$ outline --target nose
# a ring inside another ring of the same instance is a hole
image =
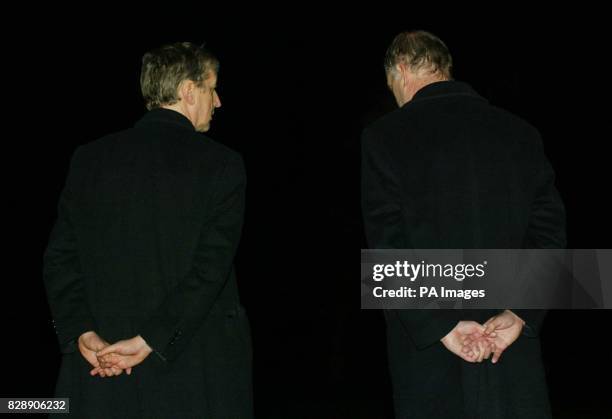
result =
[[[221,102],[218,94],[215,91],[214,96],[214,104],[215,108],[217,108],[221,107]]]

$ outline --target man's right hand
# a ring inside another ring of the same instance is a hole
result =
[[[495,343],[495,349],[492,361],[495,364],[499,359],[504,350],[514,343],[521,333],[525,323],[522,319],[510,310],[505,310],[505,311],[491,318],[484,324],[485,328],[485,336],[489,336],[494,330],[496,334],[494,341]]]
[[[491,343],[493,348],[493,357],[492,362],[497,363],[500,358],[502,353],[510,346],[511,346],[520,335],[525,322],[510,310],[505,311],[489,319],[484,325],[485,328],[484,335],[475,335],[469,336],[464,339],[464,347],[462,351],[465,353],[469,352],[471,347],[480,342],[485,340]]]

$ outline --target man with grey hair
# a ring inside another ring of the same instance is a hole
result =
[[[190,43],[173,43],[143,55],[141,88],[148,112],[131,128],[78,147],[72,158],[67,181],[59,199],[58,216],[44,255],[44,282],[63,358],[56,388],[56,397],[70,397],[70,412],[74,417],[98,418],[129,417],[165,417],[252,418],[251,347],[248,319],[239,301],[233,262],[241,232],[244,208],[245,174],[241,155],[199,133],[208,132],[214,111],[222,105],[216,89],[219,62],[208,50]]]
[[[362,142],[362,206],[368,243],[371,248],[412,249],[565,248],[565,222],[564,207],[554,186],[554,173],[544,153],[538,131],[520,118],[492,106],[465,83],[452,80],[452,58],[445,44],[436,36],[424,31],[399,33],[388,49],[385,59],[387,83],[400,108],[383,117],[364,130]],[[550,418],[550,411],[538,335],[544,314],[540,311],[516,310],[386,310],[388,353],[397,418]],[[492,362],[483,362],[492,354]]]

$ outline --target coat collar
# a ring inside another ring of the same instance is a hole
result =
[[[417,91],[412,100],[406,103],[407,104],[433,99],[457,96],[470,96],[470,97],[486,101],[486,99],[481,96],[467,83],[450,80],[445,81],[435,82],[424,87]]]
[[[169,109],[161,108],[156,108],[147,112],[135,125],[135,127],[139,127],[148,125],[161,123],[166,124],[171,124],[184,129],[195,131],[195,128],[189,119],[180,113]]]

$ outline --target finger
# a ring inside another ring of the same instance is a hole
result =
[[[119,368],[115,367],[111,367],[111,369],[114,375],[117,376],[121,374],[123,370]]]
[[[487,322],[484,334],[487,335],[489,335],[494,332],[498,323],[494,317]]]
[[[497,348],[493,355],[492,362],[494,364],[498,362],[500,358],[503,351],[499,348]]]
[[[132,369],[133,368],[129,367],[126,369],[126,373],[129,375],[131,375]]]
[[[473,338],[477,338],[483,335],[485,329],[482,325],[478,325],[478,328],[475,328],[470,331],[471,332],[466,334],[470,336]]]
[[[480,355],[477,342],[476,344],[475,342],[474,344],[472,344],[470,348],[471,348],[471,352],[472,352],[475,359]]]
[[[491,354],[493,349],[492,350],[493,345],[492,343],[486,342],[486,346],[485,353],[483,359],[489,359],[489,358]]]
[[[113,368],[117,368],[123,370],[127,368],[132,367],[143,361],[142,357],[133,356],[119,355],[113,354],[112,362],[106,362],[101,364],[102,367],[108,369]]]
[[[476,355],[472,352],[470,352],[470,353],[462,357],[462,358],[468,362],[473,363],[474,363],[476,359]]]
[[[101,360],[101,362],[99,364],[100,367],[103,368],[109,368],[113,363],[108,360],[104,359],[106,360]]]
[[[106,366],[108,368],[117,367],[120,362],[121,362],[122,358],[121,356],[114,356],[111,358],[107,359]]]
[[[95,354],[99,357],[109,354],[113,352],[122,353],[123,347],[121,341],[111,345],[110,345],[100,351],[99,351]]]
[[[111,354],[102,355],[98,355],[97,357],[100,362],[108,365],[113,363],[116,362],[117,355],[114,353],[109,353]]]
[[[108,363],[107,368],[114,369],[118,369],[123,370],[134,365],[128,357],[122,356],[118,356],[114,358],[112,363]]]
[[[477,361],[477,362],[481,363],[484,358],[485,352],[485,346],[483,342],[484,341],[479,341],[478,344],[479,351],[479,355]]]
[[[473,339],[469,337],[466,337],[464,340],[463,338],[462,345],[466,346],[464,345],[470,345],[473,340]]]
[[[102,363],[101,361],[101,366],[105,368],[110,368],[114,366],[123,369],[125,368],[124,364],[126,359],[131,358],[125,355],[120,355],[115,353],[111,353],[101,357]]]
[[[460,357],[462,359],[468,362],[473,362],[473,356],[468,355],[470,354],[465,354],[462,353],[458,354]]]

